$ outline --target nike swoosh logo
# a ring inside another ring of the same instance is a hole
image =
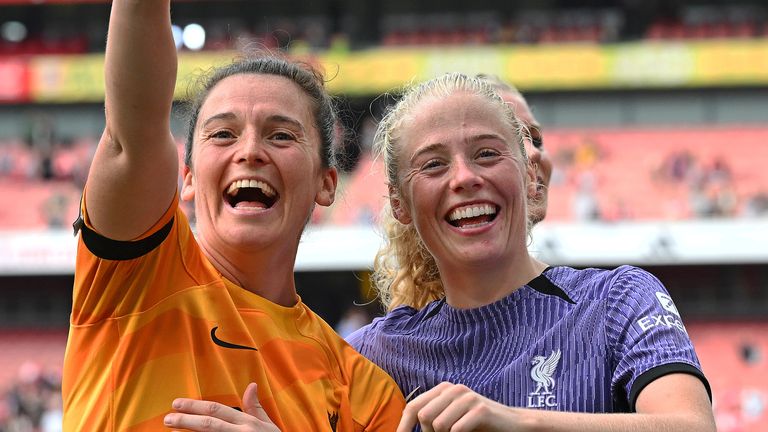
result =
[[[218,328],[218,326],[212,328],[210,335],[213,342],[217,345],[225,348],[251,350],[258,351],[257,348],[241,345],[235,344],[228,342],[222,340],[217,337],[215,333]]]

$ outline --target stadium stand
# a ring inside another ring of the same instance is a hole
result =
[[[701,40],[721,38],[759,38],[768,33],[767,16],[764,7],[744,1],[734,4],[698,4],[690,2],[649,2],[638,9],[632,2],[617,2],[607,7],[583,7],[577,2],[566,8],[541,7],[518,10],[495,10],[486,4],[473,11],[459,11],[445,4],[445,9],[431,10],[403,10],[395,4],[389,7],[378,5],[375,9],[365,10],[368,15],[374,14],[362,32],[349,23],[349,14],[329,6],[323,11],[323,1],[314,6],[318,13],[275,11],[272,6],[258,8],[244,0],[232,0],[224,4],[218,4],[213,8],[206,2],[193,6],[178,1],[180,14],[195,17],[203,27],[211,29],[202,50],[232,49],[241,44],[255,43],[270,48],[286,48],[291,44],[312,49],[327,49],[337,41],[365,38],[365,46],[448,46],[508,43],[525,44],[554,43],[611,43],[637,39],[660,40]],[[37,19],[46,22],[46,26],[35,25],[33,18],[25,38],[0,38],[0,55],[78,54],[103,50],[103,40],[97,36],[105,31],[107,8],[100,1],[85,2],[69,1],[75,5],[66,16],[80,15],[82,19],[89,19],[88,26],[78,27],[63,19],[55,20],[53,8],[36,10]],[[9,11],[9,18],[27,18],[32,14],[20,8]],[[256,15],[261,19],[247,20],[233,17]]]
[[[768,160],[768,127],[723,127],[618,129],[614,130],[570,129],[550,129],[546,131],[546,148],[556,162],[556,171],[550,188],[553,197],[548,218],[553,221],[572,221],[580,219],[577,210],[580,194],[592,193],[600,212],[593,218],[607,220],[678,220],[702,217],[739,217],[747,214],[747,204],[751,198],[763,192],[768,184],[768,173],[764,168],[764,161]],[[39,229],[63,225],[52,218],[51,206],[64,208],[66,221],[75,218],[84,174],[93,144],[91,140],[85,139],[76,144],[54,151],[52,162],[53,180],[41,179],[38,157],[19,143],[0,143],[0,192],[12,202],[25,202],[24,206],[8,206],[0,210],[0,227],[7,229]],[[386,190],[380,163],[365,155],[350,174],[342,181],[337,208],[329,210],[326,216],[315,218],[314,222],[344,225],[372,222],[381,209]],[[180,154],[184,151],[180,142]]]
[[[8,385],[18,379],[23,379],[25,374],[36,372],[57,374],[60,370],[63,359],[66,340],[66,332],[61,330],[3,329],[0,333],[0,346],[13,347],[13,350],[5,350],[0,360],[0,388],[7,389]]]
[[[718,424],[718,430],[722,432],[739,431],[759,431],[768,430],[768,416],[765,409],[768,401],[768,324],[764,322],[691,322],[687,327],[713,391],[715,413]]]
[[[0,334],[0,347],[14,347],[10,350],[6,349],[0,360],[0,431],[50,432],[61,431],[61,364],[63,360],[66,337],[66,333],[61,331],[22,330],[18,331],[2,330]]]

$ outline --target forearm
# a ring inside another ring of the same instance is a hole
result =
[[[177,57],[171,29],[170,12],[170,0],[113,0],[105,59],[105,72],[107,125],[114,143],[124,146],[141,145],[148,142],[158,140],[158,131],[169,131],[169,121],[177,70]]]
[[[518,411],[516,416],[521,415],[527,419],[523,422],[530,426],[526,429],[535,432],[553,432],[566,431],[595,432],[675,432],[679,431],[692,432],[715,432],[715,426],[708,418],[690,413],[641,414],[637,413],[627,414],[599,414],[525,410],[513,409]]]
[[[681,374],[672,374],[656,380],[643,389],[638,398],[638,413],[629,414],[561,412],[507,406],[480,395],[463,385],[443,382],[417,397],[406,406],[397,432],[407,432],[419,423],[428,430],[442,431],[447,430],[465,431],[469,430],[547,432],[573,431],[584,432],[670,432],[674,431],[697,432],[716,432],[715,424],[708,398],[700,381],[692,376]],[[666,391],[676,387],[678,391],[675,395]]]

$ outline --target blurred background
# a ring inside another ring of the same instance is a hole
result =
[[[374,227],[386,190],[379,164],[370,157],[370,141],[378,119],[398,88],[449,71],[495,74],[517,86],[525,94],[544,131],[544,144],[555,164],[547,219],[535,229],[531,250],[550,264],[609,267],[628,262],[651,270],[667,286],[683,316],[713,390],[719,431],[768,431],[768,111],[768,5],[762,0],[543,0],[405,1],[314,0],[205,0],[173,2],[172,17],[180,58],[178,97],[199,72],[234,57],[238,51],[262,48],[284,51],[324,69],[343,114],[349,158],[344,161],[339,198],[331,209],[317,210],[302,242],[296,268],[300,296],[343,335],[382,313],[368,282],[368,272],[380,240]],[[102,64],[109,10],[106,0],[0,0],[0,431],[60,431],[60,370],[66,341],[76,240],[71,228],[93,151],[104,125]],[[181,145],[183,129],[177,116],[170,120]]]

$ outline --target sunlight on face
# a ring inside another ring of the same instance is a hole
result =
[[[395,213],[402,223],[412,223],[443,272],[445,267],[459,266],[505,259],[521,247],[525,248],[527,183],[533,180],[533,170],[527,170],[512,122],[506,117],[500,106],[482,96],[466,92],[458,92],[444,98],[430,97],[418,103],[400,129],[398,159],[400,170],[398,174],[400,196],[393,203]]]

